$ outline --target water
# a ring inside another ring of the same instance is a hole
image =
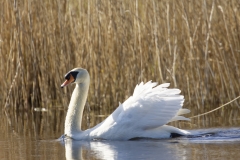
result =
[[[217,139],[216,137],[209,141],[201,141],[202,138],[198,137],[199,138],[191,138],[156,140],[151,140],[129,141],[124,142],[122,141],[105,141],[97,142],[67,141],[65,144],[66,158],[69,159],[95,158],[100,159],[123,159],[121,160],[130,159],[169,159],[173,160],[186,159],[226,159],[230,157],[232,158],[240,156],[239,149],[240,143],[240,139],[236,140],[230,138],[219,140],[222,138]],[[84,154],[84,152],[88,152]]]
[[[0,127],[0,159],[3,160],[28,159],[32,160],[55,159],[59,160],[64,159],[124,159],[122,160],[131,159],[181,159],[238,159],[240,155],[239,149],[240,145],[240,124],[238,119],[234,119],[231,123],[228,116],[224,117],[213,123],[210,125],[209,121],[205,122],[200,121],[199,124],[208,124],[208,129],[199,129],[194,128],[193,132],[198,133],[215,133],[213,134],[204,134],[200,136],[192,137],[184,137],[172,139],[155,140],[147,139],[132,141],[79,141],[66,140],[64,143],[58,139],[63,133],[63,127],[66,110],[54,109],[43,112],[27,111],[21,111],[20,113],[8,112],[10,114],[0,113],[1,120]],[[103,118],[97,118],[93,115],[89,115],[93,118],[90,127],[100,122]],[[213,125],[220,124],[227,124],[222,127],[217,127]],[[183,128],[189,125],[178,124]],[[85,124],[85,129],[88,127]]]

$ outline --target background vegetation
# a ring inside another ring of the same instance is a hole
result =
[[[84,67],[90,72],[91,82],[87,107],[87,111],[91,110],[100,115],[109,113],[118,106],[118,101],[122,102],[131,95],[136,84],[142,81],[146,82],[152,80],[160,83],[170,82],[172,87],[179,87],[186,99],[184,107],[192,109],[191,115],[195,115],[217,107],[240,95],[240,13],[240,0],[234,0],[182,0],[178,1],[172,0],[137,0],[133,1],[123,0],[113,1],[63,0],[1,0],[0,5],[0,71],[1,83],[0,87],[1,93],[0,99],[1,107],[10,108],[16,111],[31,110],[37,107],[44,107],[48,109],[56,107],[67,109],[73,86],[63,89],[59,88],[64,79],[65,73],[76,67]],[[237,118],[239,111],[239,100],[231,104],[233,109],[229,111],[231,116]],[[220,110],[215,116],[224,115],[224,110]]]

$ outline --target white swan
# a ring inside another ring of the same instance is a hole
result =
[[[180,91],[179,89],[168,89],[169,84],[167,83],[159,85],[150,81],[144,84],[143,82],[135,87],[133,95],[127,99],[124,103],[120,104],[117,109],[102,122],[94,127],[83,131],[81,129],[81,123],[84,106],[86,101],[90,82],[90,77],[87,70],[80,68],[75,68],[67,73],[65,76],[66,81],[60,86],[63,87],[75,82],[76,86],[72,94],[65,121],[65,134],[61,137],[69,137],[76,140],[106,139],[111,140],[128,140],[138,138],[169,138],[176,135],[189,135],[190,132],[166,125],[169,122],[180,120],[189,120],[189,119],[179,115],[185,114],[191,112],[187,109],[181,109],[184,101],[184,96],[179,95]]]

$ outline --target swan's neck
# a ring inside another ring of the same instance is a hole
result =
[[[72,94],[72,95],[68,109],[65,122],[65,134],[71,137],[75,134],[73,133],[77,133],[81,132],[81,127],[82,117],[84,106],[86,102],[89,87],[89,83],[83,83],[79,84],[76,84],[76,86]]]

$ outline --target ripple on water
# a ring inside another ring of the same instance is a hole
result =
[[[236,128],[224,129],[220,128],[222,129],[212,129],[196,130],[190,131],[192,132],[194,136],[190,136],[181,138],[178,140],[182,141],[186,141],[192,143],[229,143],[240,143],[240,128]]]

